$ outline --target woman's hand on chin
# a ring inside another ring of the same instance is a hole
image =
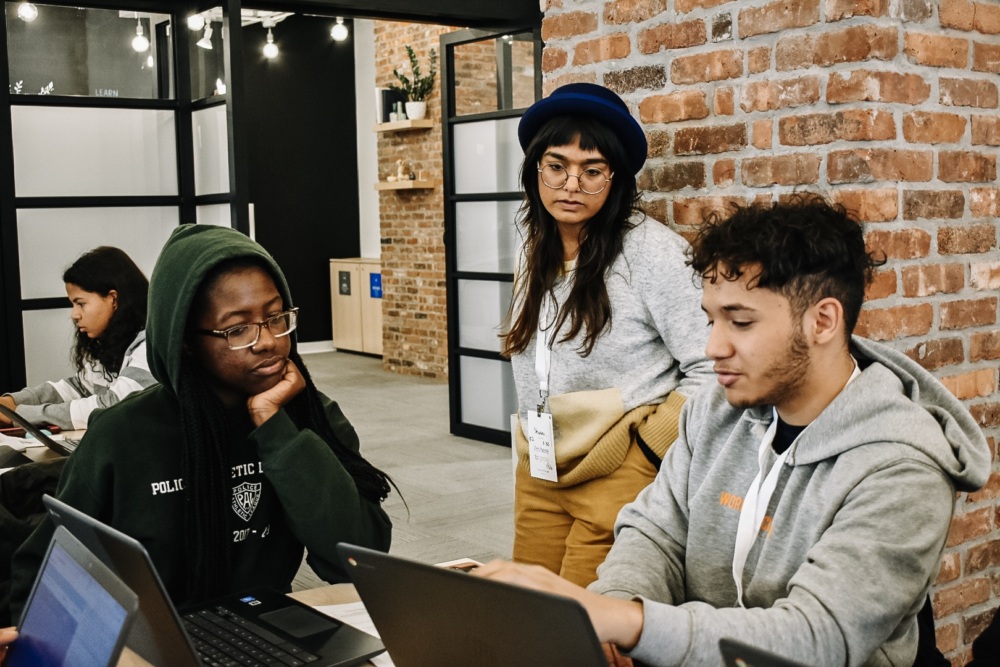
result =
[[[302,391],[306,386],[305,379],[293,361],[288,359],[283,376],[275,386],[259,394],[250,397],[247,401],[248,410],[255,426],[259,427]]]

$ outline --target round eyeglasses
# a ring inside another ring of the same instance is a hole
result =
[[[196,329],[195,331],[200,334],[224,338],[231,350],[238,350],[252,347],[258,343],[262,328],[266,327],[274,338],[280,338],[286,336],[296,329],[299,308],[293,308],[258,322],[250,322],[233,326],[222,330]]]
[[[579,174],[572,174],[560,163],[547,163],[543,165],[539,164],[538,169],[543,185],[551,189],[563,189],[571,176],[577,178],[580,191],[586,194],[595,195],[603,192],[611,181],[614,175],[606,176],[603,171],[595,167],[586,168]]]

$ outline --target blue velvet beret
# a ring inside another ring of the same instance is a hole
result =
[[[518,127],[518,137],[521,147],[525,150],[541,127],[551,118],[562,115],[584,115],[593,117],[605,123],[621,140],[631,171],[636,174],[645,163],[648,147],[645,133],[630,112],[624,101],[612,91],[599,85],[587,83],[574,83],[559,87],[548,96],[529,107],[522,117]]]

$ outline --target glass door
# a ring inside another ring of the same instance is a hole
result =
[[[538,31],[526,27],[523,31],[498,32],[465,30],[442,35],[441,42],[444,168],[450,404],[450,425],[452,434],[505,445],[510,444],[510,416],[517,411],[517,399],[510,362],[501,356],[499,335],[511,300],[517,239],[515,221],[522,199],[519,170],[523,155],[517,140],[517,124],[525,109],[541,96],[541,41]]]

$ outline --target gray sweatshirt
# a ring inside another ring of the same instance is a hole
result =
[[[110,407],[129,394],[157,383],[149,370],[146,352],[145,331],[140,331],[125,353],[120,369],[110,382],[105,377],[102,368],[98,365],[88,367],[78,375],[56,381],[50,381],[33,388],[27,388],[9,394],[17,405],[17,413],[33,423],[41,425],[54,424],[63,429],[86,429],[90,415],[95,409]]]
[[[660,222],[647,217],[625,234],[622,252],[609,269],[605,280],[612,311],[611,326],[601,336],[588,357],[579,354],[584,332],[566,343],[556,342],[552,350],[549,383],[550,395],[613,389],[617,395],[619,415],[639,406],[661,403],[674,389],[689,397],[703,383],[714,377],[711,362],[704,355],[707,338],[707,319],[701,309],[700,281],[694,282],[692,271],[685,265],[687,245],[685,240]],[[525,351],[511,358],[522,418],[538,404],[539,384],[535,369],[537,335]],[[560,307],[568,296],[571,274],[567,274],[553,289]],[[544,321],[553,321],[553,312],[548,312]]]
[[[900,353],[865,339],[853,338],[852,351],[863,370],[803,432],[792,445],[767,511],[771,525],[758,534],[743,571],[744,609],[738,607],[731,569],[741,503],[758,469],[758,448],[772,417],[770,406],[740,410],[729,405],[721,387],[714,383],[684,405],[679,438],[667,453],[657,479],[618,515],[615,544],[591,588],[599,592],[643,601],[645,618],[640,639],[630,656],[650,665],[719,665],[718,639],[730,636],[811,665],[911,665],[917,648],[916,615],[937,572],[953,512],[955,490],[970,491],[985,485],[991,469],[989,448],[982,433],[964,406],[924,369]]]

